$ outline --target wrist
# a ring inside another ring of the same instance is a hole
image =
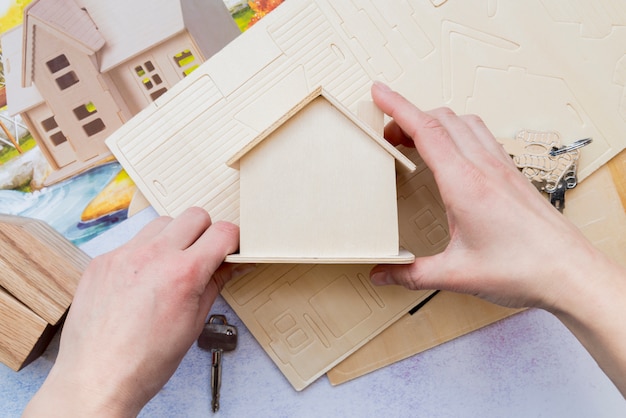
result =
[[[55,364],[40,389],[31,400],[24,411],[23,417],[38,417],[42,416],[51,417],[105,417],[109,418],[122,417],[136,417],[143,406],[136,406],[129,402],[121,391],[109,385],[100,385],[85,375],[74,375],[70,372],[66,372]]]

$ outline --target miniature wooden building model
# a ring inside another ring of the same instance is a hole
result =
[[[103,140],[134,115],[165,92],[199,65],[241,33],[221,0],[179,0],[163,2],[113,0],[104,2],[96,0],[35,0],[24,11],[23,25],[2,37],[6,61],[9,109],[12,114],[20,113],[53,169],[47,184],[75,174],[112,156]]]
[[[80,278],[89,261],[89,257],[43,221],[7,215],[0,215],[0,295],[0,361],[13,369],[18,370],[35,358],[44,350],[70,305]]]
[[[413,262],[413,254],[399,251],[398,215],[396,198],[396,163],[407,171],[414,171],[416,165],[319,87],[281,119],[234,155],[227,163],[232,166],[238,165],[240,170],[240,255],[228,258],[234,261],[269,262],[323,262],[334,263],[367,261],[376,262]]]

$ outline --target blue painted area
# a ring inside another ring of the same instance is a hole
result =
[[[44,220],[74,244],[79,245],[88,241],[123,220],[127,217],[126,211],[118,211],[86,223],[81,222],[81,215],[85,208],[122,169],[121,165],[117,162],[114,162],[95,167],[77,176],[35,192],[27,193],[11,190],[0,190],[0,213],[16,215]]]

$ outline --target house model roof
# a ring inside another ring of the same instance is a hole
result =
[[[263,141],[288,120],[304,108],[315,99],[321,96],[329,102],[348,119],[362,130],[375,142],[384,150],[395,158],[399,166],[410,172],[416,170],[416,165],[409,159],[389,143],[375,131],[363,122],[344,106],[325,91],[322,87],[319,87],[311,93],[267,129],[237,152],[227,161],[227,166],[236,167],[240,159],[242,158]]]
[[[199,4],[194,0],[180,0],[161,2],[156,5],[152,2],[144,0],[127,1],[123,0],[34,0],[26,9],[24,24],[25,29],[24,50],[28,51],[33,46],[35,27],[39,26],[90,55],[99,52],[99,71],[104,73],[157,44],[176,35],[189,27],[188,21],[203,19],[216,7],[212,2]],[[24,85],[29,86],[32,79],[32,54],[26,54],[24,60]]]
[[[120,0],[77,0],[80,6],[85,8],[106,41],[100,55],[100,71],[105,72],[131,57],[141,53],[155,44],[173,36],[185,29],[182,4],[185,0],[171,0],[159,2],[132,0],[134,1]]]

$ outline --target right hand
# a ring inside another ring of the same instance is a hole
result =
[[[394,119],[385,129],[385,137],[393,144],[414,145],[434,175],[446,209],[451,240],[443,253],[428,257],[418,257],[412,265],[379,265],[372,270],[372,281],[376,284],[400,284],[412,289],[440,289],[473,294],[504,306],[517,307],[535,306],[549,308],[557,304],[568,285],[568,279],[585,270],[597,252],[573,224],[554,208],[519,171],[480,118],[476,116],[458,116],[449,109],[443,108],[427,112],[418,109],[399,94],[376,82],[372,88],[374,103]]]

